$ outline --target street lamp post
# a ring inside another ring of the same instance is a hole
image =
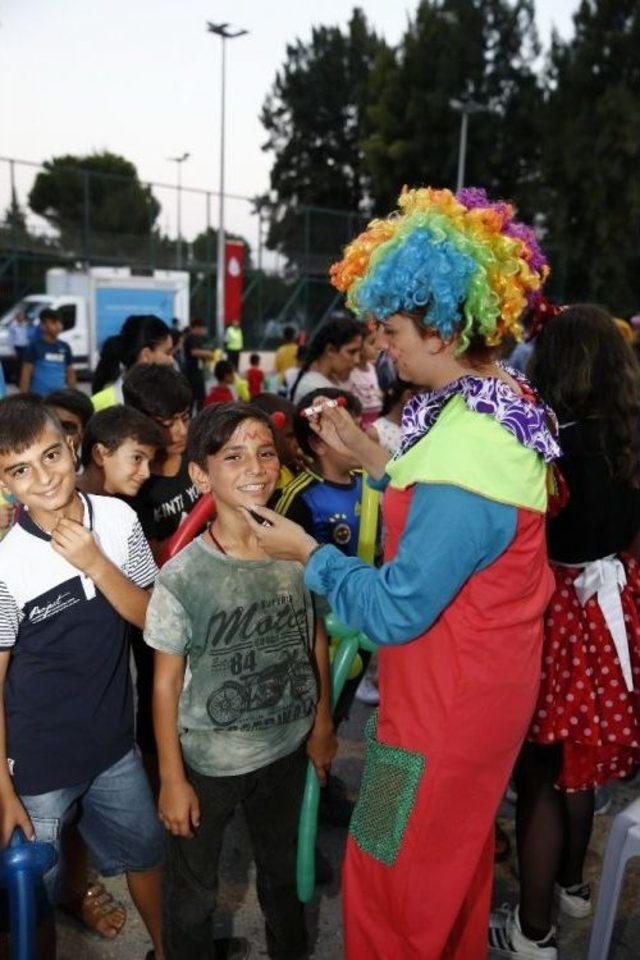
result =
[[[182,262],[182,247],[181,224],[181,192],[182,184],[181,175],[182,165],[190,156],[190,152],[185,152],[182,156],[167,158],[170,162],[176,163],[177,171],[177,237],[176,260],[176,268],[181,270]]]
[[[450,99],[450,106],[461,114],[461,119],[459,143],[458,158],[456,191],[460,190],[464,187],[466,163],[468,130],[468,119],[470,114],[482,112],[489,112],[490,108],[469,99],[462,100],[456,99]]]
[[[245,29],[232,29],[228,23],[216,24],[207,21],[207,31],[220,36],[222,43],[221,74],[221,118],[220,141],[220,173],[218,231],[217,244],[216,333],[220,346],[224,340],[225,300],[225,222],[224,218],[225,160],[225,105],[226,43],[227,39],[234,39],[248,33]]]

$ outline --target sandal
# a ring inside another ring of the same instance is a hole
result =
[[[89,930],[104,939],[111,940],[116,938],[123,929],[126,919],[126,911],[124,906],[115,900],[101,882],[90,883],[86,889],[84,895],[63,909]]]

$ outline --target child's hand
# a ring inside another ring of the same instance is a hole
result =
[[[58,522],[52,532],[52,548],[75,567],[90,577],[104,557],[97,544],[92,533],[79,522],[63,517]]]
[[[198,797],[190,783],[185,779],[180,781],[161,784],[158,806],[159,817],[164,826],[170,831],[172,835],[192,838],[200,822],[200,809]]]
[[[317,776],[322,786],[326,784],[327,775],[332,761],[337,753],[338,743],[333,724],[324,722],[316,722],[307,741],[307,754],[313,765]]]
[[[16,827],[21,828],[27,840],[35,840],[35,832],[30,819],[24,807],[13,791],[10,797],[3,798],[0,802],[0,826],[1,834],[0,839],[2,848],[6,847],[10,840],[13,832]]]

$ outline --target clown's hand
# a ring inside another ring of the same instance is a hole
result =
[[[359,447],[367,437],[344,407],[327,405],[322,403],[322,397],[318,397],[318,402],[308,409],[315,411],[308,415],[309,424],[316,434],[329,446],[340,453],[357,457]]]
[[[305,564],[310,554],[318,544],[315,539],[305,532],[303,528],[290,520],[263,506],[252,506],[250,510],[246,508],[242,508],[247,523],[256,537],[261,547],[272,557],[278,559],[296,560]]]

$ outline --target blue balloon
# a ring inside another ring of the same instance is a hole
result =
[[[0,852],[0,884],[7,888],[9,896],[10,920],[10,955],[13,960],[35,960],[37,919],[36,912],[36,887],[39,880],[56,863],[56,852],[52,845],[37,841],[27,841],[21,829],[16,827],[6,848]]]

